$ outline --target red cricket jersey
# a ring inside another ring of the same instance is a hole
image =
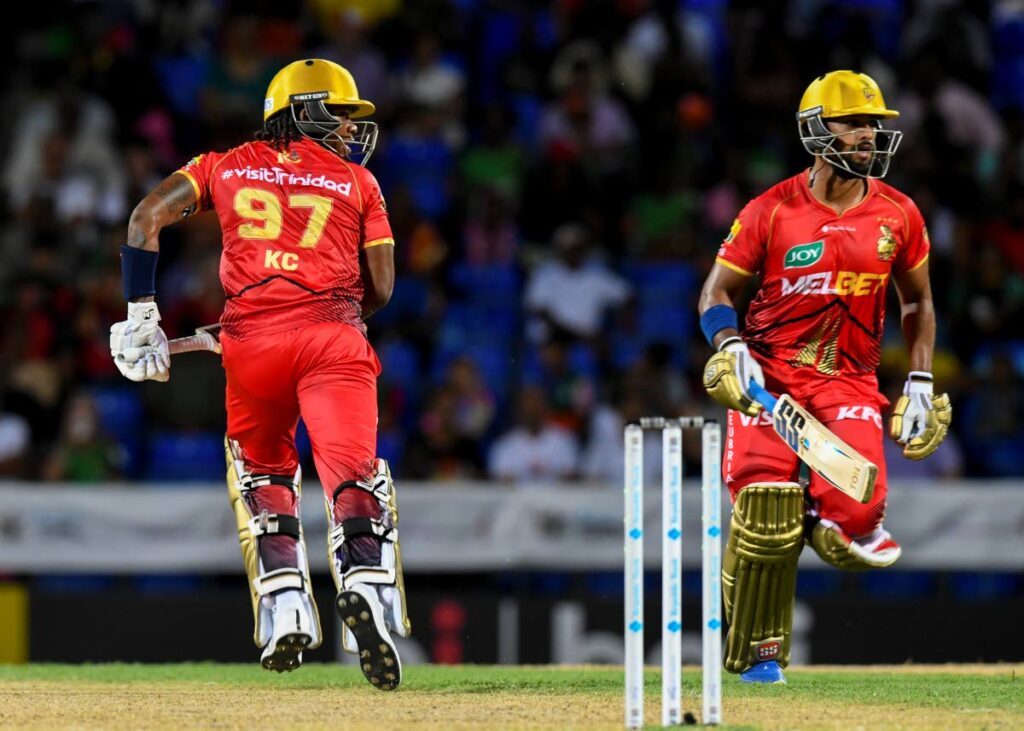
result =
[[[748,310],[743,337],[760,361],[787,382],[820,383],[822,378],[871,376],[872,381],[879,362],[887,286],[893,274],[903,273],[926,263],[930,246],[921,214],[911,199],[878,179],[869,179],[866,198],[840,215],[812,195],[805,172],[781,182],[748,203],[734,223],[715,261],[744,275],[760,275],[761,286]]]
[[[307,139],[292,143],[288,152],[279,152],[264,142],[250,142],[222,153],[200,154],[178,171],[193,183],[200,209],[214,208],[222,229],[223,249],[219,274],[227,299],[221,322],[226,334],[237,339],[282,332],[308,323],[346,322],[366,331],[359,312],[364,289],[360,265],[361,249],[394,242],[383,198],[377,181],[367,169],[347,161]]]

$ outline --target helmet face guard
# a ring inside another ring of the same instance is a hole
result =
[[[798,127],[800,139],[806,151],[816,157],[820,157],[835,168],[844,177],[883,178],[887,174],[892,158],[899,146],[903,135],[901,131],[882,128],[880,118],[872,121],[875,129],[873,153],[867,165],[860,165],[852,162],[854,155],[862,151],[854,147],[847,150],[837,149],[836,143],[839,138],[851,132],[835,133],[829,130],[819,107],[807,110],[798,114]]]
[[[348,138],[339,133],[343,123],[332,115],[322,99],[314,99],[291,104],[290,108],[293,121],[302,135],[316,142],[330,151],[365,167],[376,146],[379,131],[376,122],[349,120],[346,124],[355,126],[356,130],[352,137]],[[305,118],[301,117],[300,110],[305,110]]]

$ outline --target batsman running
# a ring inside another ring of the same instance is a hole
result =
[[[894,282],[901,305],[902,329],[909,353],[910,371],[892,414],[889,432],[909,459],[924,459],[942,443],[952,418],[948,395],[934,395],[931,367],[936,325],[927,265],[930,244],[922,216],[910,198],[882,182],[903,133],[882,126],[899,113],[887,108],[877,83],[867,75],[840,69],[814,79],[804,93],[796,116],[800,139],[814,160],[810,168],[772,187],[745,205],[721,246],[699,301],[701,328],[716,351],[704,369],[704,387],[728,412],[723,476],[735,504],[723,567],[724,605],[729,626],[723,666],[747,682],[782,683],[789,659],[797,564],[805,539],[825,562],[848,571],[890,567],[901,555],[901,547],[883,527],[887,490],[881,417],[889,402],[880,394],[877,381],[887,285]],[[775,394],[788,393],[831,432],[878,468],[873,492],[863,504],[811,471],[805,490],[800,483],[800,459],[773,430],[772,419],[751,393],[751,380]],[[760,281],[741,333],[733,303],[755,275]]]
[[[397,527],[396,493],[386,461],[375,458],[379,361],[366,336],[365,320],[389,301],[394,283],[393,238],[382,193],[374,176],[363,167],[376,146],[377,124],[360,120],[376,111],[372,102],[361,99],[351,73],[333,62],[310,58],[284,66],[270,83],[263,106],[263,127],[254,140],[222,153],[199,154],[148,194],[132,212],[121,258],[128,319],[111,326],[110,349],[120,372],[133,381],[169,379],[170,359],[154,295],[159,233],[163,228],[205,209],[216,211],[224,236],[219,275],[227,298],[219,338],[226,378],[227,433],[225,443],[228,490],[250,586],[255,622],[254,638],[266,669],[282,672],[301,666],[303,650],[319,646],[322,637],[300,519],[301,471],[294,441],[299,416],[307,425],[330,525],[328,550],[346,651],[357,653],[364,676],[377,688],[390,691],[400,684],[402,668],[390,634],[409,636]]]

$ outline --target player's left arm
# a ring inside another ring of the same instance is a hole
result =
[[[904,457],[917,460],[929,456],[944,439],[950,425],[952,410],[947,394],[935,395],[933,391],[932,361],[936,330],[936,319],[926,259],[921,264],[906,271],[895,274],[894,279],[901,306],[901,323],[909,354],[910,370],[903,391],[894,408],[890,424],[890,436],[904,446]]]
[[[361,305],[361,316],[364,321],[387,304],[391,297],[395,281],[394,248],[393,243],[382,243],[364,248],[361,263],[364,293]]]
[[[155,298],[156,267],[159,250],[159,234],[162,229],[187,217],[197,210],[198,202],[196,187],[186,175],[174,172],[143,198],[133,211],[128,223],[127,239],[121,250],[122,278],[128,313],[126,319],[110,327],[110,350],[116,366],[125,377],[134,381],[150,380],[165,381],[169,379],[170,357],[167,337],[159,326],[160,315]]]

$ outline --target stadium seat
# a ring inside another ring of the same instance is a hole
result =
[[[143,454],[143,439],[145,432],[144,410],[140,389],[134,386],[98,386],[89,390],[97,409],[101,429],[124,449],[127,458],[125,466],[125,476],[129,478],[138,477],[141,471]]]
[[[223,434],[216,432],[158,432],[149,438],[144,479],[157,483],[173,481],[219,481],[223,479],[225,470],[224,459]]]

